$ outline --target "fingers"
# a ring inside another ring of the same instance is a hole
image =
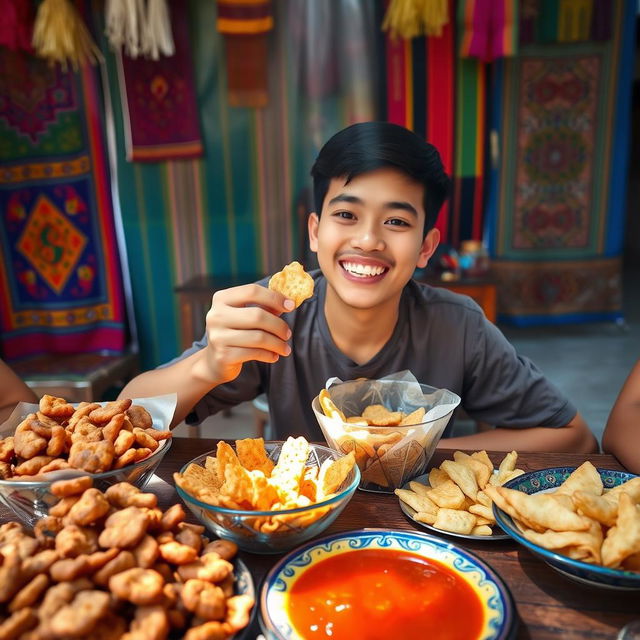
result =
[[[212,299],[212,307],[221,302],[226,305],[236,307],[244,307],[257,305],[273,313],[278,314],[290,311],[295,307],[295,301],[286,298],[280,292],[274,291],[262,286],[253,283],[251,284],[243,285],[216,292]]]

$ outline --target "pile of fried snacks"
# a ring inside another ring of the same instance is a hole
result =
[[[131,398],[110,402],[103,406],[96,403],[82,402],[76,407],[59,397],[44,395],[39,402],[39,410],[27,416],[16,428],[14,435],[0,440],[0,478],[7,479],[17,476],[30,476],[68,468],[80,469],[88,473],[98,473],[121,468],[147,458],[160,446],[160,442],[171,437],[171,431],[152,429],[152,417],[144,407],[132,404]]]
[[[346,416],[334,403],[326,389],[322,389],[319,395],[319,403],[324,414],[338,423],[346,424],[343,434],[335,437],[334,446],[344,453],[353,452],[357,463],[362,473],[362,485],[373,484],[383,487],[399,487],[407,477],[413,477],[424,464],[425,446],[427,439],[426,434],[409,427],[421,424],[425,414],[425,409],[421,407],[410,413],[390,410],[381,404],[368,405],[359,416]],[[388,427],[388,429],[369,431],[369,427]]]
[[[332,418],[338,419],[342,422],[364,426],[407,426],[421,424],[425,414],[425,410],[422,406],[410,413],[399,411],[393,411],[381,404],[373,404],[364,408],[361,415],[353,416],[346,416],[335,404],[331,398],[326,388],[320,391],[319,396],[319,403],[325,415]]]
[[[503,487],[492,487],[487,491],[497,506],[510,516],[525,538],[538,545],[576,560],[608,567],[640,572],[640,477],[635,477],[620,485],[608,490],[604,489],[600,474],[588,460],[570,474],[558,488],[551,492],[528,494]]]
[[[204,467],[191,463],[183,473],[174,473],[174,480],[179,487],[202,502],[231,509],[254,511],[281,511],[310,506],[333,497],[353,469],[355,462],[353,452],[337,459],[326,459],[319,468],[316,464],[307,464],[311,447],[304,437],[290,437],[284,442],[276,464],[268,456],[262,438],[237,440],[235,450],[223,440],[218,443],[216,457],[208,456]],[[256,530],[271,533],[281,528],[303,528],[316,521],[330,510],[331,505],[300,513],[290,514],[283,513],[256,518],[248,523]]]
[[[314,291],[314,280],[304,269],[298,261],[294,261],[284,267],[282,271],[275,273],[270,279],[268,283],[268,288],[281,293],[286,297],[294,301],[296,309],[305,300],[311,297]]]
[[[496,471],[485,450],[468,454],[458,450],[454,454],[454,460],[446,460],[437,468],[432,468],[428,475],[429,486],[412,480],[409,484],[409,489],[396,489],[395,492],[401,500],[417,512],[412,516],[416,521],[425,523],[441,530],[465,535],[490,536],[493,532],[492,527],[495,523],[492,507],[492,489],[524,473],[522,469],[516,469],[517,454],[514,450],[506,455]]]
[[[176,629],[185,640],[200,640],[204,638],[228,638],[247,625],[254,602],[249,595],[235,595],[233,557],[237,551],[236,544],[221,540],[210,541],[202,535],[205,527],[184,522],[185,513],[181,505],[176,503],[164,512],[157,506],[157,497],[124,482],[109,487],[104,493],[92,487],[89,475],[52,483],[51,491],[61,499],[50,510],[50,515],[36,522],[32,537],[16,522],[0,525],[0,638],[11,639],[49,640],[81,638],[85,639],[164,640]]]

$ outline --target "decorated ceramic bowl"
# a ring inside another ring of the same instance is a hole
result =
[[[338,533],[307,543],[282,558],[267,575],[260,594],[260,624],[268,640],[299,640],[317,635],[319,629],[336,640],[358,637],[376,638],[407,637],[443,638],[464,637],[491,640],[512,638],[517,625],[516,612],[510,592],[499,576],[485,563],[471,553],[448,542],[422,533],[379,529],[365,529]]]
[[[573,559],[545,548],[526,539],[514,523],[512,518],[494,504],[493,509],[497,523],[511,537],[537,555],[554,569],[566,577],[583,584],[601,588],[623,590],[640,590],[640,573],[610,568]],[[548,491],[558,488],[576,468],[574,467],[554,467],[526,473],[508,482],[503,486],[530,494]],[[636,476],[628,472],[598,468],[605,490],[622,484]]]

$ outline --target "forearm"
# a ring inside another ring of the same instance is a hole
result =
[[[145,372],[132,379],[123,389],[118,398],[134,398],[149,397],[171,393],[177,393],[177,405],[171,425],[171,429],[182,421],[189,414],[200,399],[219,383],[211,379],[204,360],[205,356],[204,351],[199,351],[170,366]]]
[[[640,474],[640,436],[640,402],[631,402],[627,404],[617,404],[611,413],[609,417],[603,437],[602,445],[605,452],[613,454],[629,471]]]
[[[514,450],[519,451],[595,453],[598,449],[597,442],[586,423],[578,415],[568,426],[557,428],[550,428],[536,427],[524,429],[514,429],[498,428],[466,436],[442,439],[438,446],[446,448],[506,451]]]

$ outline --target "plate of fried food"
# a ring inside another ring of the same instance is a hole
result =
[[[58,500],[50,491],[51,482],[68,476],[92,474],[95,487],[104,488],[121,481],[127,481],[142,487],[147,482],[170,447],[172,433],[168,428],[175,406],[175,394],[135,400],[124,399],[103,403],[84,402],[75,405],[63,398],[44,394],[37,405],[20,404],[0,429],[0,501],[9,507],[24,523],[32,525],[37,518],[45,515]]]
[[[186,522],[183,506],[177,503],[165,510],[158,507],[157,497],[125,482],[114,484],[103,492],[92,486],[93,477],[81,476],[52,483],[52,492],[64,502],[65,512],[39,520],[31,533],[16,522],[7,522],[0,527],[0,638],[47,638],[53,640],[75,638],[143,638],[196,640],[203,638],[234,638],[249,624],[255,601],[255,591],[250,572],[237,556],[237,546],[227,541],[206,539],[203,526]]]
[[[326,529],[338,516],[352,497],[358,485],[360,474],[352,451],[346,455],[321,445],[311,444],[303,437],[290,437],[285,441],[265,441],[261,438],[237,440],[234,445],[220,440],[215,451],[204,453],[185,465],[174,477],[178,493],[185,503],[206,527],[220,537],[231,540],[244,550],[260,553],[277,553],[294,547]]]
[[[562,575],[580,583],[601,588],[624,590],[640,590],[640,477],[623,471],[596,468],[588,460],[579,467],[556,467],[526,473],[501,486],[491,486],[485,489],[494,502],[493,509],[497,522],[507,534],[541,558]]]
[[[421,475],[394,492],[399,497],[401,510],[418,525],[435,533],[444,533],[450,536],[480,541],[509,539],[508,535],[498,526],[492,509],[493,503],[486,487],[498,486],[523,474],[523,470],[516,468],[517,454],[514,450],[507,454],[496,469],[485,450],[470,454],[460,451],[453,452],[453,460],[445,460],[439,467],[435,467],[427,474]]]

